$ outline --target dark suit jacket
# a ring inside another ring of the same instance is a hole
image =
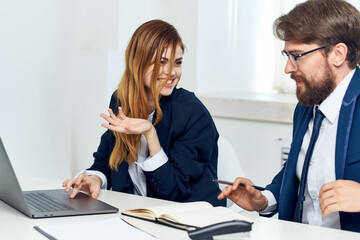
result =
[[[335,157],[335,163],[336,179],[345,179],[360,182],[360,89],[360,70],[356,69],[343,99],[340,111],[337,131]],[[294,112],[293,129],[293,139],[287,162],[283,168],[273,180],[271,184],[265,187],[273,193],[277,201],[278,205],[279,218],[285,220],[293,221],[295,208],[297,200],[298,184],[298,180],[296,176],[296,169],[297,161],[304,135],[306,132],[309,122],[312,117],[312,107],[306,107],[298,104]],[[340,219],[341,229],[360,232],[360,213],[352,213],[340,212]]]
[[[144,172],[147,182],[147,196],[157,198],[182,202],[198,201],[202,200],[210,203],[215,206],[225,206],[226,200],[218,200],[217,196],[220,192],[218,184],[212,181],[217,178],[217,164],[218,152],[217,141],[219,136],[211,116],[205,107],[196,96],[192,93],[180,88],[181,89],[174,89],[171,95],[161,99],[160,104],[163,114],[163,118],[155,127],[162,147],[168,157],[168,162],[157,169],[149,172]],[[130,193],[134,192],[133,183],[128,172],[128,165],[124,160],[120,165],[117,171],[111,171],[108,165],[109,157],[114,146],[114,136],[112,132],[108,130],[102,135],[100,145],[94,155],[95,160],[89,170],[97,170],[102,172],[106,176],[108,183],[107,188],[116,191]],[[114,112],[118,112],[116,99],[113,95],[110,105]]]

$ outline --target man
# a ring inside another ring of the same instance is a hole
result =
[[[267,186],[265,191],[261,192],[252,187],[253,183],[249,179],[237,178],[231,186],[226,187],[218,197],[220,199],[227,197],[243,208],[250,211],[257,211],[261,214],[271,216],[278,212],[280,219],[360,232],[360,96],[360,72],[358,68],[360,60],[360,12],[347,2],[339,0],[309,0],[297,6],[287,14],[280,17],[274,22],[274,35],[285,42],[283,53],[287,61],[285,70],[297,84],[296,94],[299,101],[294,113],[293,126],[293,139],[288,159],[282,170],[275,176],[271,184]],[[246,184],[245,188],[238,188],[239,184]]]

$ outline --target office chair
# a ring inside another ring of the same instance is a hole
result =
[[[218,140],[218,178],[222,180],[229,181],[233,182],[236,177],[246,177],[244,173],[238,158],[235,150],[229,141],[224,138],[225,137],[220,136]],[[237,212],[243,211],[243,209],[237,205],[233,203],[230,199],[227,199],[227,207]],[[226,187],[226,185],[219,184],[221,190]]]

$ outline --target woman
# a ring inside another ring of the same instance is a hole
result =
[[[63,185],[68,193],[73,186],[72,199],[80,189],[89,192],[93,198],[97,198],[100,188],[105,188],[123,192],[181,202],[198,201],[207,201],[215,206],[221,205],[225,207],[225,200],[218,200],[217,196],[220,192],[218,185],[211,180],[217,179],[217,161],[218,153],[217,144],[218,134],[212,118],[207,110],[194,94],[183,89],[175,88],[182,74],[182,57],[184,50],[184,46],[178,32],[172,25],[160,20],[152,20],[141,25],[134,33],[126,50],[126,68],[118,88],[113,95],[110,104],[109,115],[100,114],[109,124],[101,124],[108,130],[103,134],[99,148],[94,154],[95,159],[93,165],[75,178],[64,181]]]

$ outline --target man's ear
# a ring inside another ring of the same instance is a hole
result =
[[[337,67],[341,66],[346,60],[346,58],[348,51],[347,45],[343,43],[339,43],[335,45],[334,45],[330,53],[331,58],[332,62],[333,65]]]

